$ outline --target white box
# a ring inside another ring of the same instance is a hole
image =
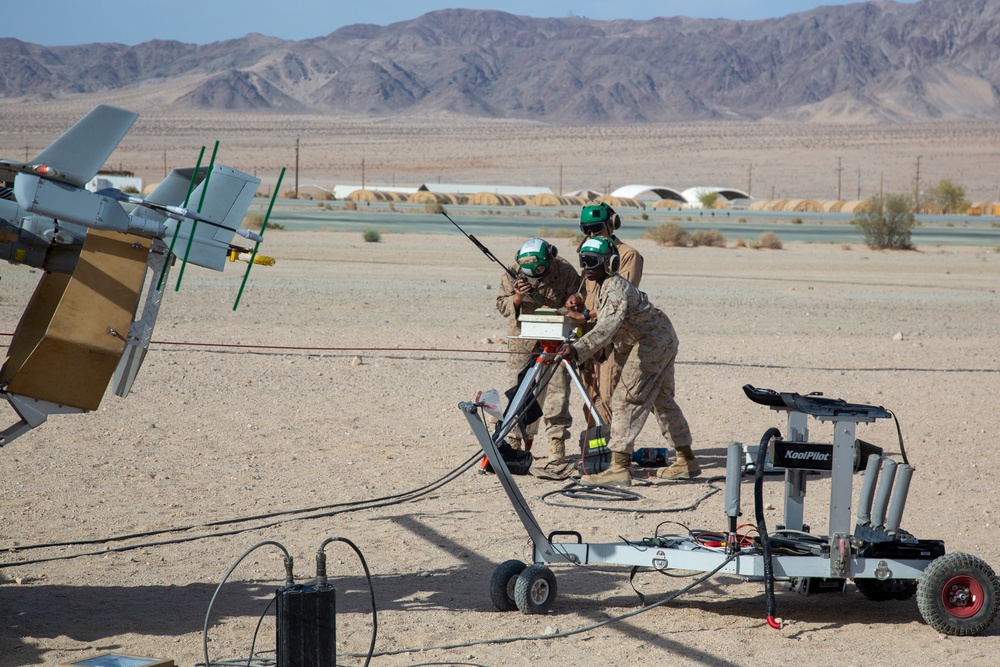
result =
[[[538,340],[567,340],[577,327],[576,321],[556,313],[555,309],[539,309],[531,314],[524,314],[518,317],[521,328],[520,338]]]

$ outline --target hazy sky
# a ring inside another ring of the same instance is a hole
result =
[[[257,33],[294,40],[323,36],[345,25],[364,23],[383,25],[415,18],[427,12],[457,6],[472,9],[502,9],[510,13],[539,17],[578,16],[601,20],[625,18],[646,19],[658,16],[684,16],[710,18],[755,19],[781,16],[825,5],[850,4],[842,1],[790,0],[607,0],[547,1],[504,0],[444,2],[429,0],[363,0],[358,2],[326,0],[41,0],[37,2],[5,0],[0,11],[0,36],[48,46],[109,42],[136,44],[154,39],[165,39],[202,44]]]

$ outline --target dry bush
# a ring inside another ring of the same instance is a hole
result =
[[[445,206],[440,202],[427,202],[424,206],[424,212],[428,214],[441,214],[445,212]]]
[[[567,238],[572,239],[574,244],[579,245],[584,239],[583,233],[577,229],[567,228],[561,228],[551,229],[543,226],[536,229],[536,236],[543,239],[554,238]]]
[[[289,199],[298,199],[299,195],[293,190],[289,190],[282,193],[282,198]]]
[[[256,212],[246,214],[243,219],[241,225],[243,229],[258,230],[264,222],[264,214]]]
[[[783,245],[777,235],[773,232],[768,231],[761,234],[761,236],[755,241],[750,244],[750,247],[757,249],[771,249],[775,250],[782,249]]]
[[[344,210],[353,211],[357,211],[357,205],[355,201],[345,200]]]
[[[719,230],[699,230],[690,235],[692,245],[696,247],[703,246],[725,248],[727,244],[725,237]]]
[[[677,223],[667,223],[654,228],[648,229],[643,232],[643,238],[655,241],[658,245],[665,246],[686,247],[690,242],[690,238],[687,232]]]
[[[734,246],[738,248],[743,248],[747,247],[747,242],[742,237],[735,239]]]

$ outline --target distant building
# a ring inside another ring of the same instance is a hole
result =
[[[111,188],[121,191],[128,189],[137,193],[142,193],[142,178],[134,176],[133,172],[122,171],[108,172],[99,171],[97,175],[89,182],[85,186],[86,189],[93,192]]]

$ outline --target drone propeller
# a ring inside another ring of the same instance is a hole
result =
[[[280,172],[275,187],[274,191],[258,235],[259,239],[255,244],[249,259],[247,268],[242,281],[232,310],[235,311],[239,303],[251,269],[255,262],[260,242],[262,241],[265,230],[275,202],[279,193],[282,180],[285,173],[285,168],[283,167]]]

